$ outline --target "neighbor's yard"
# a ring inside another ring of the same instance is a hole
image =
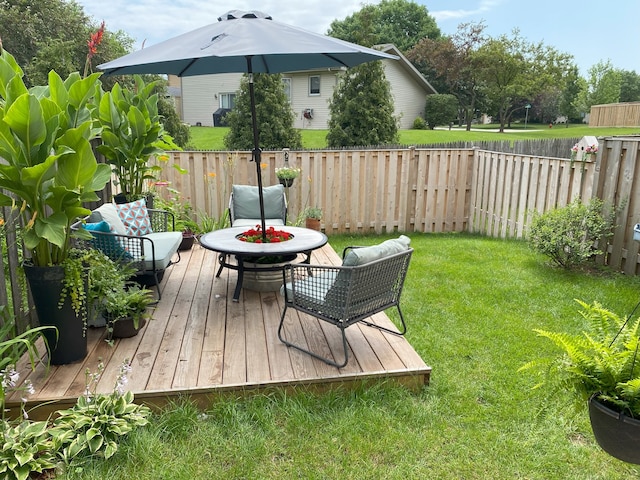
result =
[[[582,137],[586,135],[601,136],[640,134],[640,128],[592,128],[582,125],[556,126],[550,130],[547,125],[529,124],[525,130],[522,125],[514,124],[512,129],[517,131],[506,133],[500,133],[489,131],[467,131],[463,129],[443,130],[401,130],[399,133],[401,145],[418,145],[436,143],[463,141],[506,140],[514,140],[548,138]],[[192,145],[199,150],[224,150],[223,139],[229,128],[221,127],[191,127]],[[303,145],[307,149],[326,148],[326,130],[301,130]],[[485,130],[497,129],[497,125],[473,126]]]
[[[498,240],[462,234],[412,234],[412,245],[415,249],[402,303],[408,326],[408,339],[433,370],[431,385],[416,393],[391,385],[323,393],[274,391],[270,394],[244,398],[232,396],[216,399],[205,413],[194,409],[186,399],[153,419],[151,426],[131,434],[112,460],[91,462],[65,476],[70,479],[210,479],[249,478],[274,479],[292,478],[491,479],[627,479],[640,477],[640,469],[607,456],[594,442],[585,409],[574,411],[569,395],[546,401],[543,392],[530,390],[537,380],[516,370],[531,358],[553,352],[549,344],[533,335],[532,328],[579,330],[581,321],[575,300],[596,301],[621,314],[629,313],[640,297],[640,279],[606,271],[591,273],[568,272],[549,266],[544,258],[532,252],[525,242]],[[338,253],[348,244],[374,244],[387,237],[353,238],[342,236],[329,238]]]

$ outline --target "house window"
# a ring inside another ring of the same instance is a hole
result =
[[[320,77],[319,75],[315,75],[313,76],[309,76],[309,95],[320,95]]]
[[[290,104],[292,100],[291,89],[291,85],[292,79],[290,78],[282,78],[283,85],[285,94],[289,102]]]
[[[236,95],[235,93],[223,93],[219,95],[220,103],[220,108],[230,109],[230,110],[234,108]]]

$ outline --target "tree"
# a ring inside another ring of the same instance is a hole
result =
[[[300,132],[293,127],[294,121],[294,114],[288,101],[280,74],[254,74],[254,83],[256,106],[256,116],[259,132],[260,148],[275,149],[288,148],[297,149],[302,147]],[[252,128],[249,87],[249,77],[245,74],[241,82],[234,109],[228,113],[225,118],[230,129],[224,139],[225,147],[230,150],[252,150],[254,146],[253,132]]]
[[[619,72],[621,77],[620,102],[631,102],[640,101],[640,75],[634,71],[620,70]]]
[[[515,29],[511,37],[503,36],[488,41],[478,49],[479,62],[482,66],[481,77],[486,85],[486,91],[490,112],[498,117],[500,124],[500,131],[502,132],[514,113],[525,108],[538,95],[551,87],[564,85],[564,78],[573,66],[572,56],[558,51],[541,43],[533,44],[526,42]]]
[[[175,109],[175,106],[163,95],[158,97],[158,112],[161,118],[161,121],[166,131],[173,139],[174,143],[184,149],[189,147],[190,139],[190,130],[188,126],[181,121]]]
[[[487,40],[483,33],[485,25],[481,23],[469,23],[459,25],[457,33],[452,36],[438,39],[424,38],[406,55],[425,76],[434,77],[442,81],[448,91],[457,98],[461,113],[460,120],[466,122],[467,130],[470,130],[474,114],[482,95],[482,88],[480,75],[482,58],[475,54],[478,48]]]
[[[329,122],[329,131],[327,135],[327,143],[331,147],[379,145],[398,142],[398,129],[397,120],[394,116],[394,107],[390,91],[390,85],[384,75],[384,68],[381,61],[374,61],[351,68],[342,75],[330,101],[329,106],[331,116]]]
[[[579,103],[580,93],[586,86],[583,78],[579,75],[577,66],[573,65],[569,70],[566,77],[565,87],[562,91],[559,103],[559,113],[567,118],[567,126],[570,121],[575,122],[581,120],[580,113],[584,111],[584,108],[581,108]]]
[[[587,80],[587,86],[586,105],[589,109],[593,105],[599,105],[619,102],[620,97],[622,78],[620,72],[614,69],[611,61],[606,61],[601,61],[592,66],[588,71]]]
[[[429,128],[433,130],[438,125],[447,125],[454,121],[456,118],[458,110],[458,100],[454,95],[448,94],[434,94],[426,96],[425,115]]]
[[[440,31],[433,17],[429,15],[427,8],[412,1],[404,0],[382,0],[378,5],[365,5],[361,10],[342,20],[334,20],[331,24],[327,34],[330,36],[366,46],[372,46],[378,44],[392,43],[401,51],[407,51],[424,37],[435,38],[440,37]]]
[[[84,13],[82,7],[74,1],[69,2],[62,0],[5,0],[0,3],[0,35],[5,49],[12,52],[18,64],[24,69],[26,86],[41,85],[47,84],[49,71],[54,70],[63,78],[76,71],[84,72],[88,51],[87,43],[92,33],[98,30],[99,26],[91,22],[90,18]],[[105,30],[100,47],[92,58],[93,66],[125,54],[132,49],[133,40],[121,30],[115,33]],[[108,90],[118,78],[112,77],[102,79],[103,87]]]

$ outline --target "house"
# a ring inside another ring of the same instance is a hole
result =
[[[234,106],[236,92],[243,74],[235,73],[169,78],[172,86],[177,80],[181,87],[181,119],[190,125],[209,126],[218,126],[222,115]],[[293,109],[296,115],[294,127],[304,129],[328,129],[329,109],[328,103],[331,98],[339,76],[345,69],[326,69],[324,70],[302,71],[283,74],[283,81]],[[385,52],[398,56],[399,60],[383,59],[383,63],[387,80],[391,83],[391,91],[395,105],[395,114],[400,120],[400,129],[411,129],[416,117],[423,116],[426,95],[437,92],[422,75],[395,46],[388,44],[376,47]]]

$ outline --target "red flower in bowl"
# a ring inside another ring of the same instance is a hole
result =
[[[281,230],[276,230],[273,226],[267,227],[264,233],[266,234],[266,242],[263,238],[263,232],[259,224],[257,226],[242,233],[236,237],[241,241],[253,243],[277,243],[289,240],[294,237],[291,233]]]

